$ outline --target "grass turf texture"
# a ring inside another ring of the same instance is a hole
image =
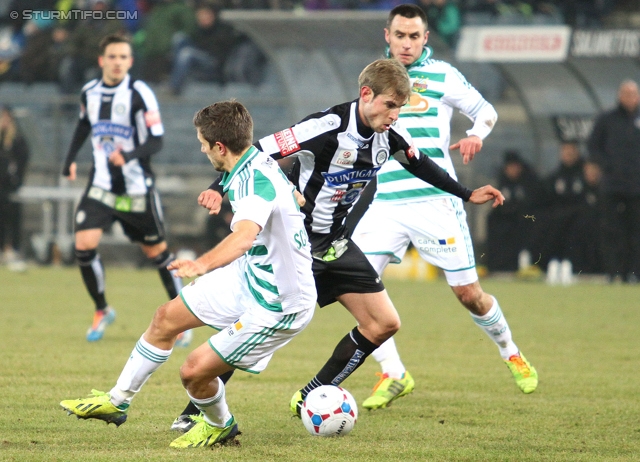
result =
[[[401,314],[403,326],[396,338],[404,362],[416,380],[416,391],[387,409],[369,412],[361,408],[356,429],[345,438],[327,439],[310,437],[298,419],[289,418],[288,400],[322,365],[337,342],[355,323],[338,304],[317,311],[308,329],[275,355],[267,371],[257,376],[238,371],[227,387],[227,399],[243,433],[240,446],[180,451],[167,447],[178,434],[169,431],[170,424],[186,403],[186,395],[179,382],[178,369],[190,349],[176,349],[168,362],[150,380],[132,404],[127,422],[119,428],[96,421],[83,421],[66,415],[58,406],[59,400],[86,396],[92,388],[110,390],[135,343],[148,324],[155,309],[165,298],[156,271],[111,268],[107,269],[107,296],[119,315],[100,342],[89,344],[84,337],[91,320],[92,308],[76,268],[34,268],[21,275],[0,269],[0,336],[3,340],[0,362],[0,461],[100,461],[177,460],[308,461],[527,460],[567,461],[638,460],[640,452],[640,394],[637,387],[640,313],[640,286],[579,285],[563,288],[534,283],[483,280],[484,289],[497,296],[512,328],[516,342],[541,375],[538,390],[530,395],[521,394],[492,342],[473,323],[442,280],[431,283],[386,281],[389,292]],[[361,404],[376,381],[377,364],[371,359],[343,384]],[[195,332],[194,346],[204,341],[213,331],[203,327]]]

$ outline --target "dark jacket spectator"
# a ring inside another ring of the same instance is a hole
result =
[[[175,34],[174,39],[174,57],[170,85],[173,94],[180,94],[188,78],[193,77],[200,80],[214,82],[221,84],[229,82],[249,83],[257,85],[262,81],[266,59],[254,43],[245,35],[236,30],[232,25],[225,22],[220,18],[220,11],[216,4],[205,2],[197,7],[195,15],[197,27],[191,34]]]
[[[10,269],[23,270],[24,264],[19,257],[22,232],[22,213],[21,204],[15,200],[12,196],[20,187],[23,183],[27,167],[29,155],[28,145],[21,134],[11,109],[7,106],[0,106],[0,252],[5,251],[5,260],[8,264]]]
[[[516,271],[518,267],[518,257],[521,251],[526,250],[537,257],[540,245],[531,239],[539,225],[536,221],[536,217],[545,197],[543,184],[536,173],[521,157],[516,151],[506,151],[502,169],[499,175],[497,187],[501,190],[505,198],[504,205],[492,210],[488,218],[487,265],[491,271]]]
[[[618,105],[615,109],[602,113],[594,123],[593,129],[588,141],[590,160],[599,166],[602,172],[602,252],[606,272],[611,280],[621,278],[628,282],[637,282],[640,275],[640,93],[637,83],[628,79],[620,85],[618,93]]]

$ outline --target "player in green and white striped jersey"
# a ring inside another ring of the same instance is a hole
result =
[[[507,322],[496,299],[483,291],[478,281],[472,244],[465,213],[461,200],[411,175],[396,161],[391,159],[381,167],[377,177],[377,192],[371,205],[354,232],[353,238],[380,275],[388,263],[399,263],[411,242],[424,260],[443,269],[448,282],[458,299],[469,311],[473,320],[496,343],[503,359],[513,374],[519,388],[525,393],[534,392],[538,382],[537,373],[515,345]],[[464,77],[461,73],[448,63],[431,58],[432,50],[426,46],[429,34],[426,15],[419,6],[404,3],[391,10],[385,31],[389,57],[395,58],[406,66],[412,83],[412,93],[408,104],[403,107],[400,116],[403,126],[409,131],[417,148],[448,172],[451,177],[456,178],[449,150],[460,150],[465,165],[480,151],[484,139],[492,130],[497,118],[497,112]],[[372,354],[382,365],[381,380],[375,385],[373,394],[363,404],[365,408],[374,409],[385,407],[392,401],[411,392],[416,384],[405,369],[391,337]],[[474,122],[466,137],[450,146],[450,120],[455,109],[460,110]]]
[[[253,122],[246,108],[236,101],[225,101],[206,107],[197,113],[194,120],[202,150],[217,170],[223,172],[222,184],[230,199],[234,214],[230,225],[233,232],[214,248],[194,261],[176,259],[169,267],[181,277],[201,276],[182,289],[179,296],[159,308],[150,326],[137,342],[114,387],[107,394],[93,390],[93,397],[61,401],[61,407],[83,419],[93,418],[120,425],[126,421],[129,404],[153,372],[169,359],[178,334],[187,329],[208,325],[220,331],[191,353],[180,370],[182,382],[192,403],[199,409],[201,415],[192,417],[195,424],[189,431],[172,442],[170,446],[178,448],[203,447],[233,439],[238,432],[238,425],[226,402],[224,384],[219,377],[235,369],[258,373],[264,370],[275,351],[285,345],[310,322],[316,303],[315,283],[312,272],[311,250],[293,187],[273,159],[252,146]]]

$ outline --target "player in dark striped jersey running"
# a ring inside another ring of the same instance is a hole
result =
[[[120,222],[126,235],[133,241],[139,243],[144,253],[157,267],[164,286],[171,299],[176,298],[183,282],[166,268],[175,259],[167,247],[162,212],[159,197],[154,186],[154,177],[150,167],[150,157],[161,149],[164,130],[157,101],[151,89],[142,81],[132,79],[128,73],[133,61],[130,43],[127,38],[117,35],[108,35],[100,42],[99,64],[102,69],[102,78],[89,81],[82,89],[80,117],[63,168],[63,175],[72,180],[76,179],[76,157],[87,137],[91,136],[93,155],[93,165],[88,186],[78,206],[75,217],[75,250],[84,283],[95,304],[94,320],[87,333],[87,341],[97,341],[101,339],[107,326],[115,320],[115,312],[106,302],[104,270],[97,248],[104,232],[114,221]],[[191,332],[183,334],[178,344],[184,346],[188,344]]]
[[[338,344],[329,360],[306,386],[295,393],[291,401],[291,411],[298,416],[303,398],[313,389],[324,384],[340,384],[383,342],[392,336],[400,328],[400,319],[378,275],[359,248],[352,242],[345,221],[364,188],[375,176],[380,167],[391,157],[399,161],[407,171],[441,189],[476,204],[493,201],[495,207],[503,203],[504,196],[490,185],[472,191],[457,182],[431,160],[416,150],[409,134],[398,122],[400,109],[408,100],[412,89],[406,69],[397,60],[381,59],[369,64],[359,76],[360,93],[357,100],[341,104],[307,117],[292,127],[261,139],[255,146],[277,160],[293,155],[296,159],[290,178],[304,197],[305,226],[312,246],[313,268],[319,305],[323,307],[338,300],[356,319],[358,324]],[[201,194],[198,202],[214,214],[220,209],[221,197],[214,184]]]

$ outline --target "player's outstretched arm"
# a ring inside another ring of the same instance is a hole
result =
[[[240,220],[234,225],[233,232],[226,237],[215,247],[198,258],[194,261],[188,260],[174,260],[171,264],[166,267],[170,270],[177,270],[177,277],[191,277],[203,275],[205,273],[229,264],[241,256],[251,248],[261,228],[257,223],[249,220]]]
[[[498,206],[503,204],[505,199],[502,193],[497,189],[490,185],[486,185],[473,191],[469,200],[471,203],[478,204],[483,204],[492,200],[493,200],[492,208],[496,208]]]

